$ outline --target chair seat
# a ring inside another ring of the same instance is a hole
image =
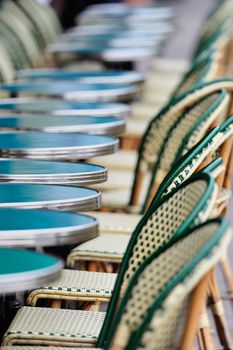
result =
[[[52,284],[45,285],[30,292],[27,300],[27,304],[30,305],[35,306],[39,298],[53,299],[74,300],[102,301],[106,302],[110,299],[115,282],[116,276],[115,274],[107,273],[103,273],[83,271],[77,271],[65,269],[62,272],[59,278],[51,283]]]
[[[136,119],[133,118],[129,120],[126,125],[126,131],[123,135],[123,137],[127,137],[125,136],[129,135],[135,136],[142,137],[146,130],[148,125],[148,121],[146,120],[144,120]]]
[[[87,214],[92,216],[96,218],[98,220],[99,230],[99,234],[108,233],[113,234],[117,233],[126,234],[131,234],[138,223],[142,216],[143,215],[135,214],[113,213],[95,211],[93,212],[88,212]]]
[[[134,171],[135,167],[136,167],[137,157],[138,155],[136,151],[132,150],[128,150],[120,149],[117,153],[105,156],[93,158],[91,158],[91,162],[93,163],[100,164],[108,169],[112,169],[127,170]]]
[[[129,204],[131,193],[131,187],[127,189],[128,188],[124,188],[118,187],[118,188],[106,190],[101,189],[102,203],[102,207],[109,208],[113,210],[116,209],[130,210]],[[141,189],[138,202],[137,208],[135,208],[134,212],[138,212],[143,203],[147,190],[149,183],[149,175],[144,177],[143,182],[141,185]]]
[[[4,336],[2,345],[27,344],[32,345],[43,345],[76,346],[87,344],[94,345],[98,338],[106,314],[103,312],[79,311],[75,310],[53,309],[48,308],[26,307],[22,307],[17,313],[13,321]]]
[[[108,172],[108,178],[106,182],[99,184],[98,185],[98,189],[101,191],[118,190],[118,189],[122,190],[123,189],[130,190],[133,180],[134,172],[129,170],[125,170],[109,169]],[[96,185],[92,185],[92,188],[96,188]]]
[[[130,235],[120,234],[114,234],[116,235],[108,234],[103,234],[96,238],[84,243],[73,249],[67,258],[67,265],[72,266],[78,261],[98,261],[116,263],[120,263],[128,244],[130,239]]]
[[[138,120],[136,119],[143,120],[149,122],[159,111],[161,107],[161,104],[145,102],[135,102],[132,106],[132,120]]]

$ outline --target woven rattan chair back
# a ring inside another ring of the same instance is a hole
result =
[[[57,36],[62,33],[61,26],[57,16],[55,12],[51,6],[38,4],[38,2],[34,0],[20,0],[17,4],[20,8],[28,17],[31,20],[43,42],[44,47],[45,46],[57,40]],[[36,12],[36,17],[35,15]]]
[[[4,48],[9,56],[14,68],[17,70],[17,69],[21,69],[23,67],[29,67],[30,63],[26,53],[23,47],[19,41],[17,39],[13,32],[10,31],[8,26],[4,23],[0,21],[0,39],[2,47]]]
[[[191,67],[188,71],[184,76],[180,83],[177,87],[173,93],[173,96],[177,96],[183,93],[187,90],[199,83],[212,79],[218,76],[219,66],[220,52],[219,52],[215,50],[211,50],[210,49],[209,54],[205,54],[204,57],[200,57],[196,59]]]
[[[198,43],[197,47],[194,52],[193,56],[193,60],[195,60],[199,57],[204,57],[204,56],[209,54],[210,50],[221,53],[221,55],[224,55],[224,50],[225,50],[232,35],[232,25],[230,19],[220,25],[210,36],[204,38]]]
[[[107,350],[111,338],[114,333],[113,345],[112,349],[156,349],[160,350],[175,349],[180,349],[185,325],[188,315],[190,300],[190,293],[200,280],[217,262],[220,258],[222,252],[225,251],[230,239],[229,234],[227,234],[227,225],[225,221],[221,219],[215,219],[195,228],[191,231],[184,233],[178,240],[174,240],[160,251],[154,254],[144,262],[131,281],[120,306],[116,317],[109,332],[109,340],[106,345]]]
[[[233,12],[233,4],[231,0],[226,0],[218,3],[218,4],[214,9],[209,15],[203,29],[201,37],[199,41],[200,46],[201,42],[205,40],[213,34],[216,30],[216,28],[218,29],[226,20],[232,16]]]
[[[217,190],[214,179],[208,174],[198,174],[184,183],[160,201],[152,204],[138,224],[133,232],[124,256],[117,279],[112,298],[109,305],[108,312],[100,337],[100,341],[104,339],[108,328],[108,323],[112,318],[115,311],[119,295],[123,295],[127,287],[130,280],[143,261],[155,251],[164,245],[173,237],[179,235],[182,231],[195,224],[202,222],[207,218],[212,208],[216,198]]]
[[[219,127],[216,127],[208,133],[198,144],[193,147],[182,157],[177,161],[161,183],[155,194],[153,192],[152,186],[149,190],[150,198],[149,194],[146,202],[145,200],[144,206],[142,212],[146,212],[145,211],[151,201],[157,201],[163,196],[169,193],[190,177],[191,175],[199,169],[206,160],[215,150],[219,142],[221,136]],[[214,168],[218,166],[223,162],[220,158],[214,166]],[[211,169],[209,169],[209,173],[211,173]]]
[[[6,8],[2,7],[0,14],[0,19],[2,23],[4,23],[10,33],[14,33],[13,34],[15,38],[21,46],[27,58],[28,64],[32,67],[42,63],[42,55],[40,51],[39,47],[33,35],[30,30],[24,22],[21,22],[19,18],[12,13],[9,8],[6,1]]]
[[[181,116],[173,126],[167,136],[161,148],[152,173],[151,182],[145,200],[143,210],[146,207],[161,183],[169,172],[170,171],[177,166],[177,162],[194,146],[206,135],[213,125],[220,123],[226,119],[229,108],[230,96],[226,91],[223,90],[210,94],[195,105],[194,109],[182,114]]]
[[[176,98],[170,101],[150,123],[142,138],[138,153],[138,159],[134,174],[134,179],[129,204],[131,206],[138,205],[141,194],[142,182],[145,175],[148,171],[152,178],[151,181],[154,181],[154,174],[150,171],[154,169],[158,161],[159,154],[161,154],[164,143],[170,133],[171,128],[185,115],[188,113],[189,119],[198,120],[202,114],[210,112],[214,107],[215,103],[225,105],[227,97],[220,94],[219,99],[217,95],[206,96],[202,99],[195,96],[196,94],[194,87],[188,96],[185,94],[181,97]],[[214,102],[216,98],[218,102]],[[145,195],[144,201],[147,197]]]
[[[233,126],[233,116],[230,116],[220,125],[209,132],[198,144],[193,147],[183,156],[174,162],[172,169],[164,179],[158,189],[152,201],[156,201],[164,195],[168,193],[186,180],[195,172],[201,169],[201,170],[209,173],[217,180],[219,176],[224,177],[230,161],[229,154],[225,154],[225,148],[230,142],[230,148],[232,144]],[[222,181],[220,185],[224,185]],[[152,189],[151,191],[153,195]]]

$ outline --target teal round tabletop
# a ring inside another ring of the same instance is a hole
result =
[[[58,69],[32,69],[30,70],[23,70],[16,73],[16,78],[27,79],[32,79],[36,80],[40,79],[47,80],[74,80],[78,82],[94,84],[98,84],[103,83],[108,84],[108,83],[112,84],[116,83],[137,84],[142,83],[144,79],[144,75],[142,73],[134,71],[119,71],[115,70],[97,71],[81,71]]]
[[[96,237],[98,234],[98,224],[96,219],[90,216],[71,213],[27,209],[29,210],[6,208],[0,208],[0,214],[1,218],[0,225],[0,247],[23,247],[27,248],[57,246],[74,244],[78,244]]]
[[[155,56],[158,52],[158,46],[153,43],[149,45],[143,46],[135,42],[135,45],[129,46],[131,45],[126,43],[129,43],[124,41],[124,43],[116,45],[109,42],[101,45],[95,44],[91,42],[80,43],[66,42],[62,43],[52,44],[47,48],[51,53],[56,55],[59,54],[66,53],[78,55],[82,55],[86,56],[93,57],[102,61],[122,62],[135,61],[144,61]],[[114,83],[113,86],[117,86]],[[134,86],[135,90],[136,90],[136,86]],[[135,91],[131,94],[136,93]]]
[[[105,167],[98,165],[86,163],[79,163],[57,162],[21,159],[0,159],[0,183],[14,183],[49,184],[74,185],[79,186],[85,186],[105,182],[107,179],[107,170]]]
[[[96,156],[114,153],[118,147],[118,139],[110,136],[100,135],[95,135],[80,133],[58,133],[32,132],[19,131],[17,132],[4,132],[0,133],[0,157],[5,158],[21,158],[43,160],[62,160],[71,161],[79,159],[87,159]]]
[[[44,254],[12,248],[0,248],[0,294],[14,293],[29,290],[41,286],[58,278],[63,265],[61,261],[54,257]]]
[[[24,82],[18,82],[1,84],[0,89],[12,94],[17,94],[26,93],[32,95],[51,96],[64,98],[82,102],[112,101],[125,100],[133,97],[137,93],[138,89],[136,85],[130,84],[91,84],[75,82],[75,81],[60,80],[55,82],[49,81],[51,82],[30,82],[32,81]]]
[[[49,113],[57,115],[69,115],[92,116],[96,116],[100,117],[111,116],[127,117],[130,115],[131,109],[128,104],[118,103],[111,103],[91,102],[87,103],[83,102],[78,102],[61,99],[25,98],[11,98],[7,99],[0,99],[0,110],[6,110],[11,112],[38,113]]]
[[[85,211],[98,209],[100,207],[101,197],[100,192],[96,190],[82,187],[77,187],[58,185],[36,184],[30,184],[0,183],[0,208],[12,208],[35,209],[42,209],[60,211]]]
[[[19,115],[12,115],[0,116],[0,131],[12,130],[13,131],[17,130],[34,131],[52,132],[61,133],[65,132],[66,133],[85,132],[89,134],[110,135],[119,135],[125,131],[126,121],[127,120],[116,117],[102,117],[102,118],[87,116],[58,116],[42,114],[41,115],[29,114],[23,114]]]

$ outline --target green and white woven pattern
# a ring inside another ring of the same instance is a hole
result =
[[[130,239],[130,235],[120,234],[112,235],[106,234],[102,234],[104,235],[99,236],[80,245],[73,249],[67,258],[67,266],[73,266],[79,261],[100,261],[120,263],[124,254]]]
[[[218,93],[214,93],[203,99],[201,103],[196,105],[196,113],[185,113],[173,128],[163,147],[163,151],[160,155],[160,160],[159,169],[166,173],[170,170],[174,163],[176,161],[190,149],[201,140],[216,119],[220,123],[225,119],[228,111],[230,96],[224,92],[220,92]]]
[[[102,326],[105,315],[105,313],[99,312],[55,309],[31,307],[22,307],[18,312],[6,333],[3,341],[3,345],[11,345],[16,344],[43,345],[78,346],[83,343],[90,344],[95,344]]]
[[[135,270],[145,258],[171,238],[174,234],[179,226],[184,222],[186,218],[199,202],[206,190],[207,184],[204,180],[199,180],[179,190],[170,198],[161,205],[151,216],[142,228],[134,248],[134,252],[131,258],[126,276],[126,280],[130,279]],[[111,234],[107,235],[102,235],[79,246],[71,251],[67,261],[68,265],[71,266],[81,260],[89,260],[115,262],[120,262],[129,242],[129,236],[117,234],[114,235]],[[205,207],[204,216],[209,214],[209,212]],[[196,217],[197,222],[202,221],[202,217]],[[212,194],[215,196],[216,192]],[[212,209],[212,202],[210,206]]]
[[[40,288],[38,288],[30,292],[27,300],[27,304],[34,306],[36,305],[38,299],[42,298],[51,299],[57,299],[61,298],[67,300],[75,300],[102,301],[107,302],[111,297],[115,282],[116,279],[116,275],[112,273],[99,273],[83,271],[75,271],[66,269],[62,271],[61,276],[50,285],[46,285]]]
[[[146,266],[141,274],[139,279],[133,281],[134,286],[130,285],[130,294],[122,316],[115,335],[117,344],[121,344],[127,349],[131,348],[134,341],[133,334],[142,326],[144,330],[139,348],[162,350],[171,349],[179,349],[179,347],[188,310],[188,294],[201,278],[220,258],[221,254],[226,248],[230,241],[230,234],[226,234],[216,244],[215,239],[215,234],[219,227],[219,222],[213,222],[196,229],[186,237],[176,243]],[[172,291],[172,280],[174,289],[171,294],[160,307],[156,306],[156,300],[162,296],[167,287],[169,286]],[[187,276],[185,269],[189,264],[193,264],[194,271]],[[157,323],[159,318],[167,312],[166,321],[159,325]],[[176,286],[175,277],[180,274],[179,281],[186,279],[180,285]],[[131,336],[131,347],[126,346]],[[211,250],[207,248],[211,240],[212,244]],[[170,307],[164,308],[167,302]],[[201,257],[197,258],[201,251]],[[152,314],[148,318],[148,312]],[[180,275],[183,270],[183,277]]]

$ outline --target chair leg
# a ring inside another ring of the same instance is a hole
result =
[[[61,308],[62,300],[56,299],[57,300],[52,300],[51,303],[51,307],[54,308]]]
[[[227,285],[228,293],[232,295],[233,295],[233,274],[228,257],[226,256],[224,256],[221,260],[220,262],[220,266],[222,271]],[[233,302],[232,298],[228,298],[231,300],[232,309],[233,307]]]
[[[214,347],[210,333],[210,329],[208,323],[208,318],[201,318],[201,324],[200,321],[200,315],[206,315],[206,306],[208,291],[209,278],[211,277],[207,274],[199,283],[193,292],[190,303],[189,312],[184,333],[180,350],[192,349],[197,333],[199,336],[199,340],[202,345],[202,350],[214,350]],[[207,327],[205,322],[204,324],[203,321],[207,319]]]
[[[211,271],[210,287],[209,285],[210,294],[209,296],[210,304],[216,327],[220,342],[223,345],[224,349],[232,349],[232,341],[228,328],[226,320],[224,313],[223,304],[222,305],[221,295],[219,290],[217,281],[215,271]]]
[[[203,308],[201,315],[200,313],[199,327],[198,336],[199,342],[201,345],[201,349],[204,350],[215,350],[215,348],[213,340],[211,334],[210,327],[207,310],[206,305]]]

